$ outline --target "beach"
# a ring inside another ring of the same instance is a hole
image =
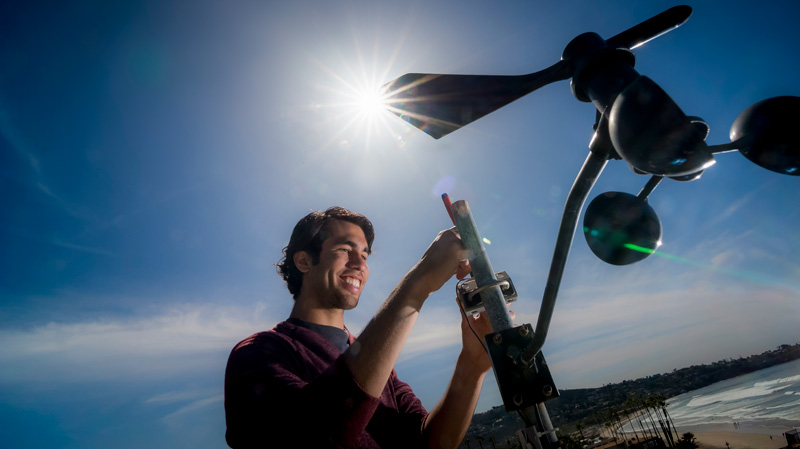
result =
[[[783,433],[800,426],[800,421],[793,421],[781,419],[771,419],[755,421],[741,421],[736,424],[729,422],[708,423],[691,425],[676,425],[677,435],[682,435],[687,432],[693,433],[700,449],[779,449],[787,446],[785,437]],[[626,432],[629,438],[633,437],[632,432]]]
[[[701,449],[749,449],[777,449],[786,447],[786,440],[783,433],[794,428],[778,421],[768,423],[761,423],[757,425],[753,423],[742,422],[736,430],[732,423],[722,424],[709,424],[677,427],[677,431],[681,435],[686,432],[691,432],[695,435],[696,441]]]
[[[722,381],[669,399],[668,411],[679,434],[692,432],[701,448],[738,449],[781,448],[787,446],[784,433],[800,426],[800,359]]]
[[[770,435],[762,434],[731,432],[700,432],[695,434],[696,441],[700,449],[726,449],[729,447],[732,449],[777,449],[786,447],[786,439],[779,433],[770,439]],[[729,446],[726,446],[727,442]]]
[[[732,431],[722,431],[711,429],[704,429],[703,426],[693,426],[696,428],[677,428],[679,435],[688,432],[692,432],[700,449],[780,449],[787,446],[785,437],[782,435],[783,431],[778,431],[771,434],[767,433],[751,433]]]

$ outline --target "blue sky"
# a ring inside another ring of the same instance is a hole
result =
[[[668,2],[584,1],[532,6],[529,2],[280,2],[138,2],[5,2],[0,9],[0,172],[2,207],[0,238],[0,438],[8,448],[224,447],[223,372],[230,347],[251,333],[270,328],[288,315],[292,302],[274,267],[296,221],[309,211],[340,205],[370,216],[377,230],[370,279],[358,308],[345,316],[350,328],[358,332],[440,229],[450,226],[438,194],[469,201],[495,269],[508,271],[518,288],[517,321],[535,323],[565,197],[587,153],[595,111],[572,97],[567,81],[550,85],[437,141],[386,112],[366,117],[352,105],[356,95],[407,73],[527,74],[555,63],[572,37],[591,30],[607,38],[674,5]],[[796,229],[798,178],[770,173],[735,153],[722,154],[698,182],[663,182],[649,199],[664,224],[663,254],[628,267],[609,266],[593,256],[580,234],[575,240],[544,352],[558,388],[589,387],[756,352],[799,341],[796,322],[800,306],[800,234]],[[759,100],[778,95],[799,95],[797,1],[693,4],[694,14],[684,26],[637,49],[637,70],[660,84],[687,114],[703,117],[710,125],[709,144],[727,143],[730,125],[742,110]],[[430,409],[443,391],[458,351],[458,314],[452,282],[429,299],[396,368]],[[606,191],[638,192],[647,180],[620,162],[611,162],[589,198]],[[488,378],[479,409],[501,404],[493,378]]]

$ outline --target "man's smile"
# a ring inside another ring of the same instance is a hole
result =
[[[341,279],[348,285],[352,286],[357,289],[361,289],[361,280],[357,278],[349,276],[340,276]]]

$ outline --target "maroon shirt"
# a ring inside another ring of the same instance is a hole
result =
[[[237,344],[229,357],[225,378],[226,441],[231,448],[312,448],[316,449],[339,448],[398,448],[409,449],[424,447],[421,430],[428,413],[407,384],[399,380],[394,370],[380,398],[371,397],[354,380],[341,355],[341,350],[314,331],[283,321],[270,331],[257,333]]]

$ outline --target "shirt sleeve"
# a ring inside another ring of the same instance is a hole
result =
[[[398,428],[395,434],[401,437],[404,441],[397,447],[425,447],[423,435],[423,429],[428,413],[409,385],[398,378],[396,372],[393,371],[390,381],[392,384],[399,415]]]

